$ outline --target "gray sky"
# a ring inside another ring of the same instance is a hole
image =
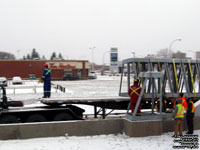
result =
[[[117,47],[120,60],[132,57],[133,50],[139,58],[148,54],[154,54],[161,49],[168,48],[171,42],[179,37],[183,40],[174,43],[172,49],[175,51],[179,50],[185,52],[189,50],[196,51],[200,51],[200,0],[0,0],[0,51],[7,51],[21,57],[31,52],[34,47],[41,55],[45,55],[48,59],[54,50],[58,53],[61,52],[65,58],[74,59],[87,59],[92,60],[92,50],[88,48],[95,46],[94,53],[94,62],[101,65],[103,58],[103,53],[110,50],[111,47]],[[109,54],[105,53],[105,62],[109,63]],[[193,55],[193,52],[189,52],[188,55]],[[16,50],[20,50],[19,54]]]

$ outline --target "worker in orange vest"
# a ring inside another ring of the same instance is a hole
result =
[[[184,111],[184,106],[182,104],[182,98],[181,100],[180,98],[176,100],[177,105],[176,106],[173,113],[173,117],[175,121],[174,126],[174,135],[171,137],[176,137],[174,138],[178,137],[178,133],[179,131],[179,136],[183,136],[183,127]]]
[[[183,93],[180,93],[180,97],[179,97],[182,101],[182,105],[183,105],[185,110],[187,110],[187,104],[186,97],[183,96]],[[175,107],[177,103],[176,104],[177,98],[174,102],[174,107]]]
[[[192,98],[188,98],[190,99],[187,99],[188,109],[187,110],[186,117],[188,129],[188,132],[185,134],[193,134],[194,127],[193,120],[195,112],[195,109],[194,104]]]
[[[139,81],[138,79],[134,79],[134,84],[129,88],[128,93],[130,97],[131,107],[131,113],[133,113],[137,103],[141,90],[141,87],[139,85]],[[140,103],[137,111],[137,115],[140,116],[141,114],[141,105]]]

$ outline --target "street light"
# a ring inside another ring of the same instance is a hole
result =
[[[103,62],[102,71],[102,75],[104,75],[104,67],[105,63],[104,62],[105,55],[107,52],[111,52],[109,51],[105,51],[103,54],[103,60],[102,58]]]
[[[182,39],[177,39],[173,40],[170,44],[168,54],[170,57],[170,53],[172,50],[172,45],[177,41],[182,41]]]
[[[20,55],[19,54],[21,50],[17,50],[18,55],[18,59],[20,59]]]
[[[132,52],[133,56],[134,59],[135,57],[135,52]]]
[[[97,47],[92,47],[88,49],[91,49],[92,53],[92,70],[94,70],[94,49]]]

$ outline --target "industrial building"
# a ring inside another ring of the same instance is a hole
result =
[[[1,69],[0,73],[0,77],[6,77],[7,79],[11,79],[15,76],[19,76],[23,79],[39,79],[41,78],[44,67],[43,66],[46,62],[52,70],[52,80],[75,79],[87,79],[88,77],[88,73],[91,66],[91,64],[86,60],[1,60],[0,63],[0,69]]]

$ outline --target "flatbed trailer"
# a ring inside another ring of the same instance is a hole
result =
[[[71,104],[83,104],[95,106],[99,107],[103,107],[109,109],[127,109],[127,103],[129,103],[130,99],[127,97],[121,97],[117,96],[119,97],[109,97],[91,98],[53,98],[41,99],[41,102],[44,104],[54,106],[54,105]]]
[[[49,105],[44,106],[26,107],[23,106],[23,102],[21,101],[8,101],[7,99],[5,87],[2,84],[1,89],[2,90],[1,97],[2,101],[0,101],[0,124],[20,123],[35,122],[43,122],[56,121],[75,120],[82,120],[83,118],[83,113],[85,110],[73,105],[55,105],[47,106]]]
[[[109,97],[91,98],[61,98],[45,99],[41,99],[41,103],[51,106],[56,106],[68,104],[81,104],[94,106],[94,117],[96,118],[100,111],[101,112],[102,110],[102,117],[105,118],[107,114],[106,113],[106,109],[118,110],[127,110],[128,104],[129,106],[130,98],[126,97],[122,97],[118,96],[116,97]],[[98,112],[97,107],[100,107],[101,111],[100,109]],[[108,114],[110,114],[109,112]]]

